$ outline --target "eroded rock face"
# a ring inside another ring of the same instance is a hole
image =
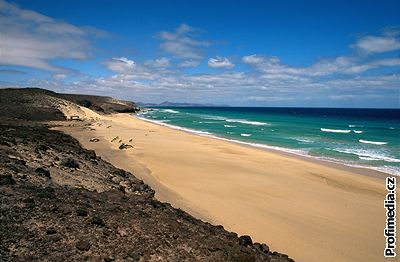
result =
[[[291,261],[286,255],[269,252],[268,247],[257,243],[253,245],[250,237],[244,236],[239,239],[235,233],[228,232],[222,227],[205,223],[170,205],[156,200],[152,189],[130,173],[117,168],[97,157],[93,151],[83,149],[76,140],[60,132],[50,130],[42,124],[16,121],[0,121],[0,261],[19,261],[36,260],[59,261],[211,261]],[[76,160],[79,166],[64,165],[67,158]]]

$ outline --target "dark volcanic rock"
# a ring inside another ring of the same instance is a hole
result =
[[[45,232],[50,235],[52,234],[56,234],[57,232],[54,228],[50,228]]]
[[[15,183],[15,182],[11,175],[9,174],[2,174],[4,175],[0,175],[0,185],[11,185]]]
[[[75,246],[76,246],[77,249],[84,251],[88,251],[91,247],[91,243],[87,240],[81,240],[77,242]]]
[[[247,235],[244,235],[239,237],[239,241],[240,245],[244,246],[248,246],[253,244],[251,237]]]
[[[128,144],[122,143],[119,147],[120,150],[131,148],[133,148],[133,146]]]
[[[267,253],[269,252],[269,246],[265,244],[261,244],[260,249],[262,252]]]
[[[82,208],[78,208],[77,210],[76,208],[76,212],[77,216],[87,216],[88,214],[87,210]]]
[[[91,224],[96,225],[101,227],[105,226],[105,224],[103,220],[99,217],[95,216],[97,217],[93,217],[91,223]]]
[[[15,88],[11,89],[0,89],[0,117],[13,118],[37,121],[50,120],[64,120],[65,118],[62,112],[57,107],[55,102],[57,94],[51,91],[37,88],[21,89]]]
[[[38,168],[34,171],[39,175],[44,176],[50,178],[50,171],[44,168],[40,167],[41,168]]]
[[[140,258],[141,257],[139,253],[138,255],[138,253],[134,251],[130,251],[129,253],[128,251],[128,256],[134,260],[134,261],[138,261]]]
[[[69,168],[79,168],[79,166],[80,166],[78,161],[72,158],[68,158],[70,157],[62,159],[61,164],[62,165]]]
[[[254,247],[262,252],[267,253],[269,252],[269,246],[265,244],[255,243],[253,245]]]

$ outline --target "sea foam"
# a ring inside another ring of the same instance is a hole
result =
[[[163,112],[176,114],[180,112],[175,110],[169,109],[165,109],[163,110],[161,111]]]
[[[380,145],[384,145],[388,143],[385,142],[371,141],[359,139],[358,141],[361,143],[368,144]]]
[[[372,150],[361,149],[349,148],[341,148],[332,150],[342,153],[352,154],[357,156],[360,158],[358,159],[367,160],[374,160],[379,161],[377,160],[388,162],[392,162],[399,163],[400,159],[395,158],[385,155],[384,153]]]
[[[350,130],[345,130],[337,129],[333,129],[321,128],[319,129],[323,132],[339,133],[349,133],[352,131]]]
[[[312,143],[315,141],[309,140],[311,139],[301,138],[294,138],[295,140],[303,143]]]
[[[138,118],[145,121],[153,123],[164,126],[174,129],[179,130],[196,134],[205,135],[211,135],[211,133],[206,131],[195,130],[187,128],[177,126],[169,124],[166,124],[165,122],[157,120],[152,120],[142,117],[136,117]]]
[[[245,124],[261,126],[267,125],[271,125],[268,123],[264,122],[252,121],[241,119],[225,119],[226,122],[233,122]]]
[[[233,123],[239,123],[251,125],[263,126],[267,125],[271,125],[270,123],[255,121],[253,121],[245,119],[234,119],[217,116],[204,116],[203,119],[217,120],[222,121]]]

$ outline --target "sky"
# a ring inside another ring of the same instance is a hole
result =
[[[148,0],[144,1],[114,0],[80,1],[22,0],[6,1],[0,0],[0,87],[40,87],[59,92],[104,95],[132,101],[158,103],[165,101],[220,104],[238,106],[400,108],[400,0],[370,1],[294,1],[224,1],[161,1]]]

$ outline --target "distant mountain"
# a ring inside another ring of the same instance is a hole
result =
[[[156,103],[140,103],[139,101],[138,105],[144,107],[230,107],[227,105],[217,105],[208,103],[204,104],[192,103],[183,103],[175,102],[165,101],[163,102],[158,104]]]

